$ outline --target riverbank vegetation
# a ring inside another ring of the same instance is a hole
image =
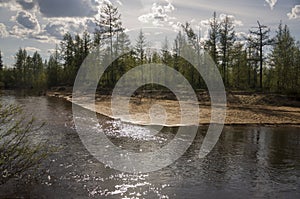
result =
[[[227,90],[270,92],[293,95],[300,95],[300,45],[292,36],[287,25],[279,23],[277,30],[271,30],[258,21],[257,27],[249,30],[248,35],[241,39],[236,32],[233,20],[228,15],[220,19],[215,12],[209,22],[209,32],[207,40],[202,40],[189,23],[183,24],[174,41],[169,41],[167,37],[161,47],[161,51],[150,51],[146,37],[142,29],[135,41],[130,41],[129,36],[125,33],[117,7],[106,3],[102,8],[101,17],[96,21],[98,26],[92,35],[87,32],[81,35],[73,35],[66,33],[60,44],[56,46],[55,51],[48,60],[44,60],[39,53],[35,52],[32,56],[27,53],[25,49],[19,49],[15,56],[15,63],[13,67],[5,67],[0,56],[0,86],[4,88],[39,89],[44,89],[61,86],[72,86],[81,65],[89,53],[104,45],[107,50],[107,56],[101,61],[106,62],[113,57],[123,56],[114,61],[106,71],[103,77],[99,82],[99,87],[111,91],[121,76],[136,66],[148,63],[163,63],[175,69],[185,76],[195,90],[205,90],[206,86],[199,73],[195,72],[194,67],[180,56],[186,46],[198,51],[200,46],[208,52],[211,58],[216,64],[220,72]],[[150,89],[163,89],[152,85]],[[272,31],[276,36],[270,37]],[[129,52],[123,55],[128,49]],[[143,77],[143,73],[139,74]]]
[[[21,108],[17,106],[13,105],[6,105],[0,104],[0,172],[0,185],[4,184],[8,181],[13,178],[23,178],[24,174],[34,167],[37,167],[41,162],[49,153],[43,143],[34,143],[31,139],[32,134],[41,128],[43,126],[37,126],[32,118],[30,121],[26,120]]]

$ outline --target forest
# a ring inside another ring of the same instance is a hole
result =
[[[37,51],[32,56],[24,49],[19,49],[15,55],[15,62],[12,68],[4,65],[0,51],[0,87],[7,89],[31,89],[44,90],[60,86],[72,86],[80,67],[87,56],[100,46],[106,46],[109,55],[123,55],[113,62],[99,82],[99,88],[112,89],[122,75],[131,69],[139,65],[149,63],[163,63],[175,69],[185,76],[195,90],[206,89],[205,84],[201,77],[189,63],[179,56],[186,44],[196,50],[199,46],[207,52],[218,68],[222,77],[225,86],[228,91],[236,90],[241,91],[268,92],[295,95],[300,95],[300,45],[291,34],[288,27],[280,22],[272,37],[270,28],[257,22],[257,27],[251,29],[242,40],[238,39],[234,24],[231,18],[227,16],[221,20],[217,17],[217,13],[213,13],[213,17],[209,20],[209,27],[208,38],[203,41],[189,23],[183,24],[174,41],[170,41],[165,37],[160,52],[148,50],[148,41],[142,29],[135,41],[131,41],[125,31],[118,8],[110,4],[106,4],[102,7],[100,19],[96,19],[97,27],[92,35],[86,32],[80,35],[65,34],[60,44],[56,45],[55,52],[45,61]],[[133,49],[124,55],[129,49]]]

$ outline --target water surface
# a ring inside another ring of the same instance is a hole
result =
[[[206,132],[206,127],[200,127],[196,138],[193,144],[185,154],[173,164],[159,171],[145,174],[129,174],[114,170],[95,159],[85,148],[75,130],[72,118],[72,104],[58,98],[40,97],[28,97],[12,95],[1,96],[1,101],[23,105],[26,113],[31,113],[37,118],[37,122],[46,122],[45,127],[36,134],[36,140],[47,140],[47,144],[60,149],[43,162],[43,167],[36,173],[43,172],[32,182],[25,185],[19,182],[11,181],[7,184],[0,187],[0,197],[51,198],[100,198],[104,197],[113,198],[300,198],[300,128],[294,127],[225,127],[221,137],[213,151],[204,159],[198,159],[200,147]],[[98,116],[100,126],[115,145],[127,150],[141,153],[156,150],[169,142],[174,136],[177,130],[176,128],[164,128],[160,134],[153,135],[148,128],[122,123],[103,116]]]

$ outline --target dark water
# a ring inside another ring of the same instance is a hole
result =
[[[207,128],[200,126],[198,134],[193,144],[183,156],[170,166],[159,171],[146,174],[129,174],[116,171],[99,162],[85,149],[74,128],[72,117],[71,104],[60,99],[44,97],[18,97],[14,96],[1,97],[2,101],[23,105],[26,112],[31,113],[37,118],[38,122],[47,122],[46,126],[36,135],[36,139],[47,140],[47,144],[60,149],[43,162],[43,168],[35,172],[43,172],[36,180],[28,184],[24,184],[19,181],[12,181],[0,187],[0,198],[12,198],[16,197],[23,198],[111,198],[300,198],[300,128],[294,127],[226,127],[219,141],[213,151],[204,159],[198,159],[198,153]],[[162,133],[155,136],[145,134],[143,127],[130,125],[111,120],[105,117],[99,116],[99,122],[105,129],[107,135],[115,145],[128,150],[139,151],[151,151],[165,144],[174,137],[176,129],[165,128]]]

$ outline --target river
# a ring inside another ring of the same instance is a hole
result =
[[[117,171],[101,163],[89,153],[82,143],[75,129],[72,116],[72,105],[64,100],[50,97],[28,97],[12,95],[6,95],[1,97],[2,102],[18,104],[24,107],[25,113],[34,115],[38,123],[46,122],[45,126],[36,134],[36,139],[47,140],[47,144],[58,149],[55,153],[54,151],[43,163],[40,170],[44,172],[35,181],[28,184],[23,184],[13,180],[0,187],[0,198],[9,198],[13,197],[26,198],[101,198],[105,197],[112,198],[255,198],[300,198],[300,127],[267,127],[261,126],[225,127],[219,141],[211,153],[205,159],[199,159],[198,155],[207,127],[199,127],[198,133],[192,145],[184,155],[171,165],[158,171],[144,174],[133,174]],[[144,136],[145,127],[126,124],[99,115],[98,119],[106,134],[115,145],[128,150],[143,152],[155,150],[171,140],[176,132],[176,128],[164,128],[160,134]]]

